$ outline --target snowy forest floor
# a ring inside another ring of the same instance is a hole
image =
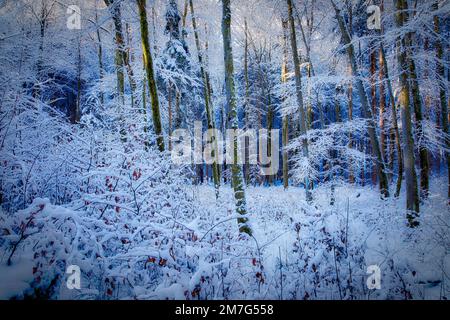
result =
[[[341,185],[336,188],[336,200],[334,205],[330,204],[330,186],[320,187],[314,191],[314,204],[311,208],[305,201],[304,189],[292,187],[285,191],[282,187],[248,187],[247,192],[248,211],[251,217],[251,225],[262,256],[266,273],[271,275],[266,281],[270,283],[266,292],[261,292],[260,298],[301,298],[288,295],[296,290],[282,290],[282,281],[290,271],[299,267],[298,260],[302,250],[308,250],[311,267],[314,263],[326,273],[325,269],[334,269],[334,274],[341,274],[340,282],[346,282],[351,277],[353,282],[366,283],[367,275],[364,269],[356,270],[350,277],[349,270],[339,271],[340,265],[319,267],[320,263],[333,263],[334,258],[326,259],[328,247],[310,245],[324,240],[344,247],[346,252],[345,238],[348,234],[348,247],[359,247],[363,253],[363,263],[360,267],[375,265],[386,271],[398,264],[404,266],[404,274],[399,273],[392,276],[401,282],[405,281],[402,277],[408,278],[412,282],[397,290],[407,297],[412,291],[405,288],[413,285],[418,299],[442,299],[450,287],[450,257],[449,246],[450,216],[445,191],[442,187],[445,183],[444,179],[437,178],[432,186],[429,198],[423,205],[420,219],[422,227],[413,231],[407,227],[404,208],[404,194],[399,198],[380,200],[379,191],[371,187]],[[214,191],[212,187],[196,187],[199,201],[204,208],[216,208],[210,213],[217,221],[223,221],[223,217],[233,213],[233,194],[231,188],[222,188],[218,205],[214,197]],[[366,291],[367,297],[389,298],[392,291],[392,279],[384,278],[381,272],[382,291]],[[345,297],[343,286],[336,283],[320,297],[328,299],[340,299],[339,292]],[[292,282],[285,282],[284,286],[288,287],[294,284],[306,289],[305,278],[313,277],[315,272],[311,270]],[[426,241],[420,242],[427,235],[431,238],[427,248],[423,246]],[[321,287],[318,279],[316,286]]]
[[[445,194],[443,178],[435,178],[428,200],[423,204],[419,229],[407,228],[404,207],[405,198],[381,200],[378,191],[371,187],[340,185],[336,187],[336,203],[330,206],[330,187],[324,186],[314,189],[314,205],[306,204],[304,189],[292,187],[285,191],[282,187],[247,187],[247,202],[253,237],[243,238],[237,231],[232,188],[222,187],[217,201],[212,186],[192,186],[186,191],[192,193],[192,219],[173,219],[184,228],[193,231],[190,237],[176,236],[169,251],[159,250],[155,245],[152,249],[143,241],[136,247],[129,247],[126,251],[112,247],[108,258],[105,250],[101,271],[83,272],[82,290],[68,290],[64,283],[58,287],[56,297],[66,299],[87,299],[91,298],[112,299],[447,299],[450,291],[450,215]],[[0,269],[0,298],[20,297],[33,282],[36,286],[35,268],[31,268],[32,241],[18,249],[13,266],[6,266],[7,249],[3,251]],[[75,212],[38,199],[30,208],[37,206],[49,215],[57,214],[69,216]],[[369,290],[367,286],[368,266],[380,267],[381,289]],[[95,263],[88,260],[80,269],[92,268]],[[46,237],[50,231],[42,231],[39,237]],[[115,235],[109,235],[100,242],[109,241]],[[123,248],[129,243],[122,241]],[[127,282],[116,279],[126,278]],[[134,260],[139,267],[133,266]],[[173,234],[179,234],[174,228]]]

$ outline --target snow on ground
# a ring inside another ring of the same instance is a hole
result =
[[[16,295],[19,295],[30,287],[30,283],[32,279],[32,269],[33,265],[31,260],[23,260],[18,262],[12,266],[8,266],[4,264],[0,264],[0,300],[8,299]]]
[[[431,299],[448,299],[450,288],[450,214],[443,188],[444,179],[436,178],[429,199],[423,204],[419,228],[411,229],[407,227],[404,209],[405,198],[381,200],[378,190],[368,187],[337,185],[335,205],[330,205],[330,187],[322,186],[314,190],[314,204],[306,204],[304,189],[292,187],[284,191],[282,187],[248,187],[246,191],[250,224],[253,231],[253,237],[247,237],[238,234],[232,188],[221,187],[220,196],[216,201],[213,187],[207,185],[186,187],[184,191],[192,207],[161,216],[143,212],[138,215],[113,212],[101,220],[87,212],[53,205],[46,199],[37,199],[30,207],[7,218],[3,224],[8,234],[0,243],[2,251],[0,270],[0,298],[4,299],[36,294],[46,298],[83,299]],[[74,291],[67,290],[65,268],[71,264],[78,264],[82,271],[82,289]],[[28,235],[20,245],[12,260],[13,266],[5,266],[12,244],[8,237],[14,237],[31,218],[33,223],[25,230]],[[374,265],[381,269],[381,290],[369,290],[367,286],[367,268]]]
[[[296,261],[296,255],[291,249],[297,237],[296,224],[326,219],[325,225],[332,235],[342,229],[347,230],[350,245],[353,240],[364,249],[363,266],[378,265],[382,271],[382,284],[393,280],[387,277],[383,280],[383,271],[400,265],[406,268],[396,276],[403,278],[399,281],[410,281],[416,285],[416,290],[420,296],[415,298],[434,299],[442,298],[444,289],[448,290],[450,270],[450,213],[445,192],[440,186],[445,185],[445,179],[437,179],[431,189],[429,199],[422,206],[421,219],[422,227],[415,230],[406,227],[405,200],[404,195],[397,199],[381,200],[377,188],[343,185],[336,187],[336,201],[334,206],[330,206],[330,187],[320,187],[314,191],[314,206],[310,207],[305,201],[305,193],[303,189],[294,187],[284,190],[282,186],[270,187],[247,187],[247,204],[254,236],[262,253],[266,273],[274,275],[272,281],[277,282],[280,260],[286,265]],[[195,187],[202,207],[214,208],[213,213],[219,221],[225,215],[231,215],[233,211],[233,194],[231,188],[222,187],[218,206],[214,197],[214,189],[209,186]],[[312,238],[316,236],[311,229],[305,228],[299,232],[301,239]],[[389,293],[379,291],[378,298],[390,298]],[[360,273],[361,281],[365,282],[368,274]],[[377,291],[367,292],[368,295],[377,296]]]

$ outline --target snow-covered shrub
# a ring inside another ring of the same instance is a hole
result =
[[[367,122],[363,118],[342,123],[335,123],[330,125],[325,128],[309,130],[307,134],[309,154],[307,158],[302,155],[301,151],[303,143],[303,137],[301,136],[292,140],[286,148],[293,156],[289,159],[293,166],[291,173],[295,181],[302,181],[307,177],[316,181],[327,177],[340,176],[348,170],[344,164],[351,163],[353,170],[358,171],[370,157],[366,154],[358,150],[349,144],[349,137],[364,139],[367,126]]]
[[[96,237],[96,232],[101,229],[107,230],[108,226],[99,221],[92,219],[72,210],[53,205],[46,199],[37,198],[27,209],[21,210],[7,218],[3,226],[2,247],[8,254],[7,264],[13,266],[17,260],[25,259],[31,261],[33,277],[29,288],[18,296],[48,299],[59,296],[61,288],[65,283],[65,273],[68,265],[78,265],[83,271],[84,277],[92,278],[101,273],[102,268],[101,249],[97,242],[93,241]]]

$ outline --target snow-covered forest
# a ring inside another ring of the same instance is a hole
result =
[[[450,298],[449,118],[450,92],[450,0],[4,0],[0,2],[0,299],[186,299],[190,300],[253,299],[446,299]]]

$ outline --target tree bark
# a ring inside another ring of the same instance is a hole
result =
[[[293,14],[293,9],[292,0],[287,0],[288,10],[288,17],[290,28],[290,36],[291,46],[294,64],[295,77],[296,83],[296,90],[297,102],[299,107],[300,117],[299,130],[300,128],[300,134],[302,137],[302,148],[303,156],[308,159],[309,158],[308,141],[306,134],[307,134],[307,121],[303,101],[300,64],[298,53],[296,32]],[[312,202],[311,183],[309,177],[305,177],[304,185],[305,183],[306,201],[308,202]]]
[[[103,48],[100,30],[100,28],[98,24],[98,20],[97,5],[95,9],[95,14],[96,32],[98,44],[98,56],[99,72],[99,76],[100,82],[103,80],[104,76],[103,55]],[[104,102],[104,95],[102,87],[102,84],[100,84],[100,92],[99,94],[100,102],[103,106]]]
[[[249,129],[249,116],[250,112],[249,107],[250,106],[249,101],[249,97],[250,93],[249,88],[249,83],[248,60],[249,47],[248,38],[248,29],[247,18],[244,22],[245,28],[245,32],[244,55],[244,71],[245,93],[245,105],[244,109],[245,115],[245,125],[246,129]],[[249,149],[249,144],[246,138],[245,144],[246,156],[245,169],[244,167],[245,175],[245,179],[247,186],[250,182],[250,162],[247,156]]]
[[[370,79],[371,88],[370,92],[371,96],[371,107],[372,115],[374,119],[375,124],[375,117],[377,113],[377,109],[376,80],[375,78],[376,74],[376,50],[372,40],[369,45],[371,53],[370,54],[370,72],[371,76]],[[377,165],[378,164],[374,163],[371,169],[372,173],[372,184],[375,185],[377,184]],[[383,159],[384,159],[383,149],[380,145],[380,151],[382,155]]]
[[[111,13],[115,28],[115,40],[117,48],[116,49],[116,65],[122,69],[125,67],[127,74],[130,86],[132,103],[133,107],[137,100],[134,95],[136,91],[136,84],[132,67],[130,63],[129,55],[125,47],[125,44],[123,32],[122,23],[120,6],[120,2],[114,2],[114,0],[104,0]],[[118,81],[122,82],[118,85],[123,101],[124,89],[124,77],[123,72],[124,71],[120,70],[121,74],[117,76],[120,77]]]
[[[353,76],[355,77],[356,85],[359,97],[360,97],[364,117],[368,120],[368,131],[372,148],[372,151],[375,156],[377,162],[376,165],[377,174],[381,193],[383,197],[389,197],[389,187],[386,173],[384,160],[381,152],[377,135],[375,129],[375,124],[372,113],[370,109],[368,100],[357,64],[354,52],[354,47],[351,41],[351,37],[347,30],[345,22],[338,8],[332,0],[331,1],[334,8],[343,39],[348,54]]]
[[[395,139],[395,143],[397,151],[398,171],[398,175],[396,188],[395,197],[398,197],[400,193],[403,177],[403,154],[401,144],[401,139],[399,130],[398,126],[397,115],[397,109],[396,105],[391,81],[389,75],[388,67],[385,55],[384,47],[381,43],[380,52],[380,58],[383,62],[382,61],[383,69],[383,73],[387,83],[388,94],[391,107],[392,125],[394,131]]]
[[[173,126],[173,116],[172,89],[172,85],[170,82],[168,85],[167,83],[168,107],[168,131],[169,137],[171,137]],[[169,151],[172,151],[172,142],[170,138],[168,143],[169,145]]]
[[[231,41],[231,15],[230,0],[222,0],[223,10],[222,30],[223,38],[225,72],[226,99],[230,110],[231,125],[231,129],[238,130],[238,118],[235,91],[233,57]],[[233,144],[233,154],[234,162],[232,165],[232,180],[236,205],[236,212],[244,217],[238,219],[239,231],[252,236],[252,231],[248,223],[248,218],[245,217],[247,215],[246,200],[241,166],[238,163],[238,138],[235,134]]]
[[[384,159],[387,159],[386,154],[386,145],[385,122],[385,116],[386,102],[384,82],[384,62],[381,56],[381,49],[379,49],[379,81],[380,79],[379,92],[380,99],[379,108],[379,116],[380,138],[380,145],[382,154]]]
[[[353,84],[350,80],[347,91],[348,99],[348,120],[351,121],[353,120]],[[349,177],[349,183],[354,185],[355,181],[355,177],[353,169],[353,165],[350,161],[350,163],[348,163]],[[349,148],[353,148],[353,136],[351,132],[349,134],[349,139],[348,146]],[[351,68],[349,65],[349,72],[351,75]]]
[[[419,85],[418,80],[415,63],[412,54],[413,39],[413,35],[410,31],[406,36],[406,50],[408,50],[408,59],[410,83],[412,93],[413,101],[413,105],[415,117],[415,125],[417,133],[419,137],[423,135],[423,127],[422,123],[423,119],[422,108],[422,104]],[[420,173],[420,185],[421,193],[424,198],[428,197],[429,189],[429,169],[428,152],[426,148],[420,147],[419,151]]]
[[[289,140],[289,124],[288,117],[284,114],[282,121],[282,134],[283,156],[283,185],[285,190],[289,188],[289,178],[288,151],[286,150]],[[288,36],[288,20],[283,19],[282,23],[283,29],[283,54],[282,73],[281,77],[282,83],[287,83],[288,65],[288,46],[287,42]]]
[[[120,41],[121,33],[117,30],[117,26],[120,22],[115,22],[120,20],[120,10],[118,6],[119,5],[113,6],[113,0],[104,0],[109,9],[110,9],[116,30],[115,39],[116,44],[115,53],[115,61],[117,84],[117,96],[119,100],[118,110],[119,116],[119,123],[121,139],[122,143],[126,141],[126,131],[124,121],[123,108],[125,104],[124,96],[125,90],[125,78],[123,70],[124,63],[123,58],[121,51]]]
[[[406,36],[399,40],[400,49],[397,56],[400,74],[400,88],[399,101],[402,113],[402,122],[404,141],[404,158],[406,181],[406,197],[407,217],[410,227],[414,227],[418,225],[416,218],[419,213],[419,200],[417,182],[417,178],[415,169],[414,142],[412,132],[412,127],[410,109],[410,89],[408,79],[408,58],[407,53]],[[403,27],[408,18],[407,12],[408,8],[406,0],[395,0],[397,12],[396,15],[396,24],[398,28]]]
[[[443,46],[441,40],[437,38],[435,45],[436,49],[437,67],[437,73],[439,76],[439,93],[441,120],[441,125],[442,131],[448,135],[449,133],[449,119],[448,106],[450,103],[450,96],[447,105],[447,101],[445,89],[445,72],[443,62]],[[434,17],[434,31],[439,38],[441,36],[440,29],[440,19],[436,14]],[[446,152],[446,157],[448,172],[448,197],[450,200],[450,153]],[[434,10],[437,10],[439,8],[438,1],[434,2]],[[448,138],[446,141],[447,148],[450,148],[450,142]],[[448,75],[450,79],[450,70],[448,70]]]
[[[411,58],[409,65],[410,65],[410,75],[412,88],[413,98],[413,102],[415,117],[416,130],[419,135],[423,135],[423,127],[422,123],[423,119],[422,110],[422,105],[416,73],[414,63]],[[420,169],[420,185],[421,193],[424,198],[427,198],[429,193],[429,169],[428,152],[425,147],[420,147],[419,153]]]
[[[77,95],[75,108],[74,113],[73,123],[79,123],[81,119],[81,86],[82,78],[81,80],[82,66],[81,45],[81,35],[78,36],[77,57],[77,89]]]
[[[198,54],[198,59],[200,67],[200,71],[202,76],[203,82],[203,90],[206,113],[207,117],[208,129],[215,129],[215,122],[211,104],[212,100],[210,97],[209,92],[208,78],[206,70],[204,64],[202,50],[200,43],[195,13],[194,9],[193,0],[189,0],[189,4],[192,18],[192,23],[194,32],[194,36],[197,50]],[[219,171],[219,167],[218,163],[214,160],[212,167],[213,178],[216,194],[217,199],[219,195],[220,182]],[[217,137],[215,137],[213,142],[215,151],[218,151]],[[212,154],[212,158],[216,158],[216,154]]]
[[[141,39],[143,51],[144,64],[146,69],[147,80],[151,98],[153,123],[155,132],[157,139],[157,144],[158,148],[162,153],[165,149],[164,140],[162,130],[162,126],[161,122],[160,113],[159,100],[158,95],[153,66],[153,62],[150,50],[149,40],[148,33],[148,25],[146,9],[146,0],[137,0],[139,11],[140,19]]]
[[[270,158],[272,155],[272,138],[271,131],[273,128],[273,115],[274,117],[271,96],[270,84],[269,83],[268,93],[267,91],[268,99],[268,107],[266,120],[267,130],[267,135],[268,133],[267,140],[267,153]],[[274,176],[270,175],[265,177],[268,185],[270,186],[273,182],[273,180]]]

